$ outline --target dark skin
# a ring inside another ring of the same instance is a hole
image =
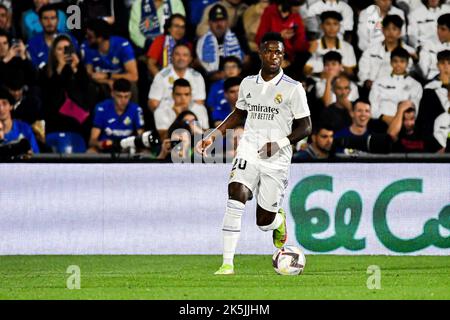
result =
[[[268,41],[261,44],[259,54],[262,62],[261,75],[266,82],[271,80],[279,74],[283,60],[284,52],[284,47],[282,43],[277,41]],[[196,150],[206,156],[206,150],[213,142],[216,136],[220,135],[224,136],[227,129],[232,129],[247,118],[247,112],[236,108],[211,134],[200,142],[197,146]],[[311,130],[312,126],[310,117],[306,117],[299,119],[294,119],[293,124],[293,130],[291,134],[287,136],[291,144],[295,144],[299,141],[311,134]],[[243,184],[234,182],[228,185],[228,193],[229,199],[235,200],[245,204],[248,200],[252,199],[252,192]],[[271,224],[275,218],[276,212],[268,211],[257,205],[256,218],[258,226],[266,226]],[[265,159],[269,158],[278,152],[280,148],[277,142],[268,142],[258,151],[261,158]]]

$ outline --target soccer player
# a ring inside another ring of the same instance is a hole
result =
[[[292,153],[291,145],[296,143],[311,133],[311,119],[305,91],[300,83],[284,75],[281,65],[283,61],[284,51],[283,39],[279,33],[265,33],[260,43],[259,53],[262,63],[262,67],[258,75],[246,77],[242,82],[239,89],[239,97],[234,111],[214,130],[196,145],[196,150],[204,155],[216,138],[224,135],[226,130],[234,128],[238,123],[245,121],[244,133],[237,150],[230,176],[228,188],[228,199],[223,224],[223,239],[224,243],[223,264],[215,274],[222,275],[234,274],[233,260],[240,233],[242,215],[247,201],[255,197],[257,201],[256,217],[259,228],[264,231],[273,231],[273,242],[278,249],[285,244],[287,239],[286,216],[281,206],[287,182]]]

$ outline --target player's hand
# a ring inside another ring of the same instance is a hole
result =
[[[207,156],[206,153],[207,149],[212,145],[213,141],[214,141],[212,137],[208,137],[198,142],[195,148],[196,152],[206,157]]]
[[[263,159],[267,159],[271,157],[280,150],[280,148],[277,142],[268,142],[258,151],[259,157]]]

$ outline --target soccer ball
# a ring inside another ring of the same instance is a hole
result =
[[[272,258],[272,262],[274,269],[278,274],[283,275],[298,275],[302,273],[304,269],[306,263],[306,259],[304,253],[296,246],[289,245],[279,249],[274,253]]]

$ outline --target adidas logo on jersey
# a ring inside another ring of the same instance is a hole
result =
[[[246,97],[247,98],[251,98],[251,94],[249,92]]]

